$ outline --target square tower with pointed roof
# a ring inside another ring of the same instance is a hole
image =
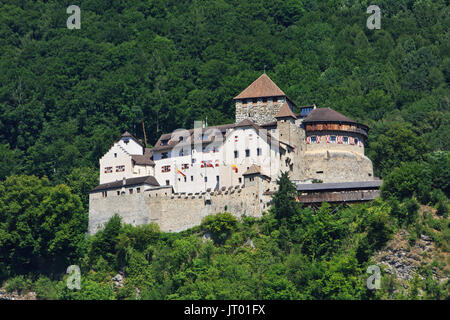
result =
[[[238,95],[234,98],[236,106],[236,112],[235,116],[236,124],[246,119],[250,119],[257,124],[260,125],[270,122],[275,121],[277,115],[285,102],[293,113],[295,104],[287,96],[270,78],[267,74],[263,73],[263,74]]]

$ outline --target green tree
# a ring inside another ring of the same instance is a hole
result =
[[[33,271],[47,272],[60,271],[76,260],[81,255],[80,248],[87,230],[87,215],[83,209],[79,197],[72,194],[67,186],[61,185],[52,187],[46,178],[39,179],[33,176],[10,176],[0,186],[0,252],[2,268],[9,274],[18,274]]]

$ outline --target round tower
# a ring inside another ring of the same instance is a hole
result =
[[[373,169],[371,160],[364,155],[364,151],[369,129],[368,127],[353,120],[330,108],[316,108],[310,112],[308,116],[302,122],[305,132],[305,155],[308,165],[306,172],[307,178],[319,180],[326,182],[363,181],[369,180],[373,180]]]

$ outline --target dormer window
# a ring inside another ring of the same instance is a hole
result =
[[[129,139],[125,139],[123,140],[125,144],[128,144],[129,143]]]
[[[164,146],[168,145],[168,139],[164,139],[166,140],[161,140],[161,145]]]

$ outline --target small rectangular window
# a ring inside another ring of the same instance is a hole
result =
[[[262,154],[262,149],[261,148],[257,148],[257,156],[261,156]]]
[[[190,176],[191,182],[193,182],[194,181],[194,177],[192,176]]]
[[[170,185],[170,181],[168,180],[166,180],[166,186],[169,186]]]
[[[248,149],[245,150],[246,157],[250,157],[250,150]]]
[[[343,142],[344,144],[348,144],[349,142],[349,138],[345,136],[343,138]]]
[[[131,189],[133,188],[129,189],[129,194],[133,194],[133,189]]]
[[[205,175],[204,180],[206,183],[207,181],[207,177]]]
[[[317,137],[315,136],[311,136],[311,143],[317,143]]]
[[[139,193],[140,193],[140,187],[138,187],[137,189],[136,187],[136,192]]]
[[[238,152],[236,149],[234,152],[234,158],[238,158],[239,153]]]
[[[331,136],[330,139],[331,143],[336,143],[336,136]]]

